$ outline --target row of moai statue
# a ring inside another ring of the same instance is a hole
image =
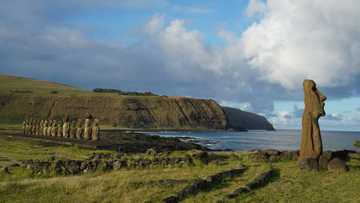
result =
[[[44,136],[59,137],[75,139],[91,140],[95,141],[100,139],[99,135],[100,135],[99,119],[94,119],[89,117],[85,119],[79,119],[71,121],[67,118],[62,121],[54,120],[42,120],[28,119],[23,122],[23,131],[24,135],[31,136],[31,135],[40,136]]]

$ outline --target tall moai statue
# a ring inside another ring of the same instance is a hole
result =
[[[39,127],[39,136],[42,136],[43,135],[44,121],[45,120],[40,120]]]
[[[40,133],[39,134],[40,126],[40,121],[39,120],[35,120],[35,134],[37,137]]]
[[[27,125],[28,121],[29,120],[25,119],[22,124],[23,130],[23,135],[26,135],[27,133]]]
[[[88,114],[85,119],[84,126],[83,138],[86,140],[89,140],[91,135],[91,121],[92,117],[91,114]]]
[[[82,119],[78,119],[76,123],[76,139],[81,139],[82,137],[83,132],[82,125]]]
[[[62,131],[63,129],[62,135],[64,138],[68,138],[69,136],[70,125],[69,118],[67,115],[64,120],[63,126],[62,127]]]
[[[48,125],[46,133],[47,136],[51,136],[51,131],[53,124],[53,120],[49,120],[48,123]]]
[[[303,115],[302,120],[302,126],[301,141],[299,161],[302,161],[308,159],[314,159],[318,160],[318,159],[322,153],[323,148],[320,129],[318,121],[320,117],[325,116],[324,103],[327,98],[317,89],[316,84],[313,80],[304,80],[303,84],[304,92],[304,102],[305,106]]]
[[[92,126],[91,133],[91,140],[95,141],[99,140],[99,134],[100,130],[99,123],[99,119],[94,119]]]
[[[57,135],[58,128],[56,120],[54,120],[52,121],[51,132],[51,136],[54,137]]]
[[[76,137],[76,121],[74,120],[72,121],[71,121],[70,125],[69,136],[72,140],[73,139]]]
[[[62,131],[63,126],[63,122],[62,121],[58,121],[56,122],[57,124],[57,129],[56,136],[59,137],[63,137],[63,129]]]
[[[49,120],[44,120],[43,125],[43,134],[42,132],[43,136],[47,136],[48,121]]]
[[[27,134],[31,136],[32,134],[33,136],[33,122],[34,122],[32,118],[30,118],[30,119],[28,127],[29,125],[28,130],[29,133]]]

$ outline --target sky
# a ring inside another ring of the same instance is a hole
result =
[[[360,130],[360,20],[360,0],[229,0],[225,1],[213,0],[67,0],[58,1],[37,0],[2,0],[0,8],[0,73],[54,81],[68,84],[85,89],[102,88],[114,88],[133,91],[150,91],[163,95],[175,95],[214,99],[222,105],[235,107],[265,115],[278,128],[300,129],[303,107],[303,96],[302,83],[303,79],[312,79],[316,81],[320,90],[328,97],[325,108],[328,115],[320,120],[321,128],[327,130]]]

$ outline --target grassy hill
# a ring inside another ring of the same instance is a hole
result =
[[[88,91],[82,90],[71,86],[58,83],[41,80],[35,80],[28,78],[14,76],[4,75],[0,75],[0,93],[3,94],[39,94],[43,95],[50,94],[60,94],[83,93],[88,93]]]

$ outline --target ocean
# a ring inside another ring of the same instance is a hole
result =
[[[187,131],[183,132],[177,131],[147,132],[147,134],[157,135],[165,137],[182,137],[186,140],[190,140],[214,150],[242,150],[265,149],[292,150],[298,150],[300,145],[301,130],[277,130],[275,131],[254,131],[240,132],[218,131],[203,131],[199,132]],[[322,138],[324,150],[341,150],[345,149],[352,150],[357,150],[353,145],[356,140],[360,140],[360,132],[329,131],[322,131]]]

